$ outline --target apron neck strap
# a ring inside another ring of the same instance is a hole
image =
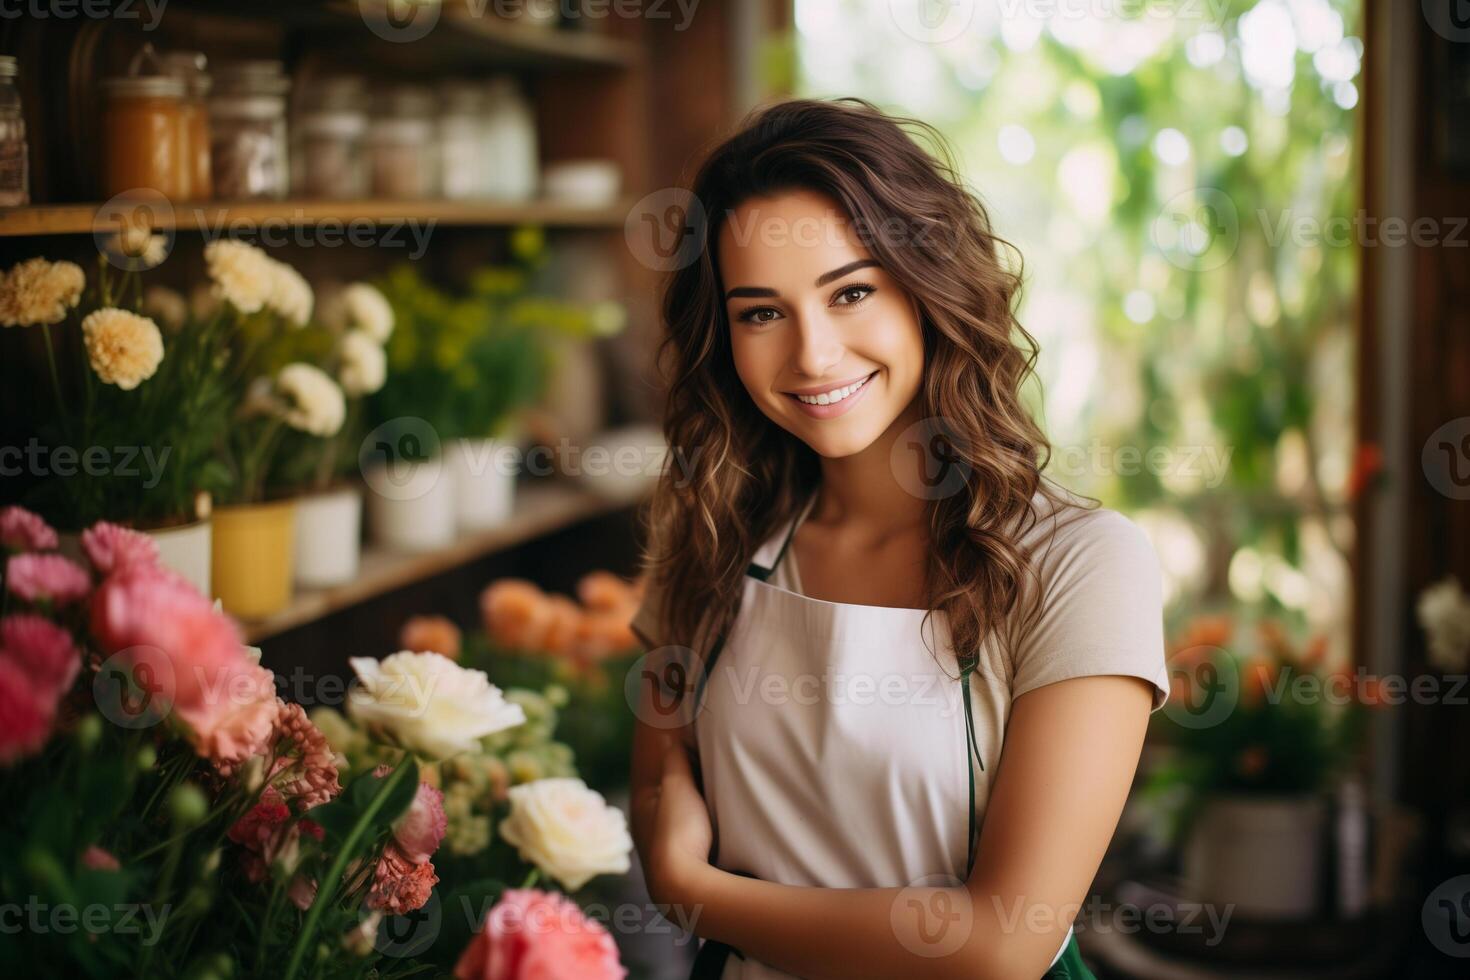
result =
[[[775,569],[779,565],[787,550],[802,519],[813,502],[809,500],[792,520],[779,550],[769,567],[764,566],[756,562],[751,562],[747,569],[747,574],[761,581],[768,581]]]

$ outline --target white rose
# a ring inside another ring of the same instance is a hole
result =
[[[359,682],[349,693],[348,712],[357,722],[376,728],[397,744],[433,761],[478,749],[480,738],[525,723],[526,717],[520,705],[508,701],[483,671],[466,669],[441,654],[400,651],[380,661],[369,658],[349,658]]]
[[[581,779],[560,777],[539,779],[509,788],[510,816],[499,825],[502,837],[516,847],[521,857],[561,883],[568,891],[576,891],[595,875],[628,872],[632,844],[624,812],[607,804],[602,795],[587,787]]]

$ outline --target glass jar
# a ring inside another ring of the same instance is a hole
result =
[[[368,192],[368,172],[366,154],[367,115],[364,109],[364,87],[361,79],[349,76],[337,76],[314,81],[302,93],[293,124],[292,185],[296,193],[307,197],[341,199],[366,197]]]
[[[102,118],[102,155],[101,192],[106,198],[140,189],[150,189],[171,200],[183,200],[188,194],[188,178],[183,141],[184,123],[183,106],[185,86],[179,79],[166,75],[132,75],[104,79],[101,84],[105,105]]]
[[[486,112],[484,125],[486,182],[486,195],[504,200],[523,201],[531,199],[536,195],[539,183],[539,157],[534,112],[512,77],[505,76],[492,79],[484,89]]]
[[[0,208],[29,204],[28,157],[28,142],[20,97],[14,81],[18,71],[17,59],[10,56],[0,56]]]
[[[225,200],[282,199],[288,195],[290,174],[286,122],[286,94],[290,86],[279,61],[243,61],[220,66],[215,77],[214,93],[209,102],[211,138],[211,166],[215,197]]]
[[[213,80],[206,71],[207,61],[205,55],[196,51],[166,52],[162,57],[163,63],[169,74],[181,80],[185,87],[182,109],[182,136],[188,197],[198,201],[212,198],[212,181],[208,98]]]
[[[402,86],[388,92],[382,101],[380,111],[371,123],[368,137],[373,192],[375,196],[393,199],[422,199],[437,194],[439,169],[435,125],[435,103],[431,90],[416,86]]]
[[[439,121],[440,155],[440,184],[444,198],[460,200],[487,196],[487,177],[485,165],[485,123],[483,94],[467,82],[458,81],[441,89],[441,103],[444,108]]]

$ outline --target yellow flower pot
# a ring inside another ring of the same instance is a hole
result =
[[[295,500],[285,500],[258,504],[223,507],[214,510],[211,574],[214,596],[219,599],[227,612],[241,619],[260,619],[279,611],[289,603],[292,594],[295,520]]]

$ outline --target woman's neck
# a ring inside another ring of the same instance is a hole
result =
[[[913,438],[907,431],[921,418],[922,408],[917,397],[879,438],[859,453],[839,458],[822,458],[818,498],[806,520],[825,526],[841,526],[869,540],[881,541],[893,535],[909,533],[926,524],[929,501],[907,488],[922,486],[920,479],[923,463],[919,453],[902,446],[896,453],[893,449],[900,438]],[[911,467],[911,472],[896,472],[898,466]]]

